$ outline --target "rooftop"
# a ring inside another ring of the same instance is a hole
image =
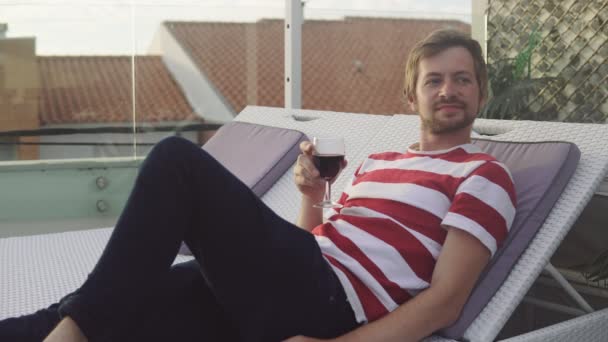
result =
[[[404,113],[409,110],[402,101],[402,87],[405,58],[414,43],[436,29],[450,27],[470,32],[470,25],[452,20],[357,18],[333,21],[307,20],[302,27],[302,108],[311,109],[380,114]],[[283,20],[262,20],[255,23],[183,22],[164,22],[166,26],[236,113],[240,112],[248,104],[277,107],[284,107],[284,39]]]
[[[38,58],[41,83],[39,109],[41,125],[58,124],[106,123],[124,123],[133,121],[132,99],[131,56],[52,56]],[[135,56],[136,122],[152,122],[193,120],[197,117],[173,78],[164,65],[160,56]]]

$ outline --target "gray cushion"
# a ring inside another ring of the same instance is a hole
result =
[[[481,147],[483,151],[492,155],[507,166],[511,172],[514,181],[517,201],[516,210],[516,216],[506,240],[483,272],[464,308],[459,320],[451,326],[441,331],[441,335],[453,339],[460,339],[466,330],[496,292],[508,275],[513,266],[540,228],[574,172],[580,158],[580,152],[576,145],[566,142],[536,142],[532,143],[512,142],[500,142],[482,139],[478,139],[473,142]]]
[[[208,152],[243,182],[252,189],[254,193],[260,197],[294,164],[300,152],[299,144],[308,138],[301,132],[294,130],[233,121],[222,126],[216,133],[202,148]],[[187,248],[183,243],[180,254],[190,254]]]
[[[292,166],[300,152],[299,147],[300,142],[306,140],[306,136],[301,132],[294,130],[240,122],[230,122],[222,127],[203,147],[208,152],[255,192],[260,197]]]

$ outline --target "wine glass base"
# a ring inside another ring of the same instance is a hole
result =
[[[313,205],[313,207],[318,208],[335,208],[335,209],[344,207],[340,204],[335,202],[328,202],[324,201]]]

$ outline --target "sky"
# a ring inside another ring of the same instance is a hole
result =
[[[82,0],[0,0],[0,22],[8,24],[7,37],[36,37],[37,55],[124,55],[133,53],[142,54],[147,53],[154,36],[162,21],[168,20],[193,21],[253,21],[263,18],[285,18],[285,0]],[[471,20],[471,0],[305,0],[304,15],[305,19],[338,19],[344,16],[449,18],[467,22]]]

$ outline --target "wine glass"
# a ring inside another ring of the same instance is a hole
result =
[[[319,172],[321,177],[325,180],[325,192],[323,201],[314,205],[314,207],[321,208],[342,208],[341,204],[331,201],[331,180],[335,178],[339,172],[342,166],[345,154],[345,148],[344,139],[341,137],[335,137],[327,138],[313,137],[313,143],[315,150],[313,157],[314,163]]]

